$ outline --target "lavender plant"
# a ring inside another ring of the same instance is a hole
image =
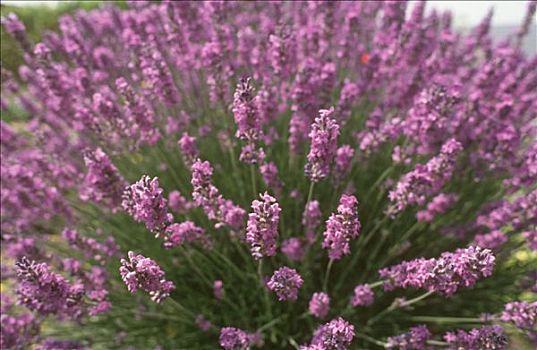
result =
[[[1,178],[2,297],[0,349],[252,349],[508,349],[514,338],[537,342],[536,265],[537,185],[537,56],[527,57],[520,48],[521,38],[528,32],[537,4],[533,0],[519,30],[497,44],[489,37],[491,15],[466,35],[453,30],[451,14],[427,10],[423,0],[408,10],[405,1],[349,2],[132,2],[126,11],[110,5],[61,17],[58,32],[45,33],[41,43],[31,43],[23,25],[14,14],[1,19],[4,29],[19,42],[25,61],[16,76],[2,68]]]

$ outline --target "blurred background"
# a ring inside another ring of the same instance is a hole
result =
[[[499,41],[515,31],[525,15],[528,1],[437,1],[428,1],[428,9],[436,9],[440,11],[450,10],[454,14],[453,18],[456,28],[461,31],[466,31],[479,24],[492,7],[494,13],[491,32],[495,40]],[[34,43],[39,41],[40,37],[45,30],[53,30],[57,28],[58,16],[81,9],[89,10],[107,3],[113,3],[117,6],[126,7],[126,1],[6,1],[2,0],[0,12],[2,16],[14,11],[25,24],[30,38]],[[2,30],[1,35],[1,61],[4,68],[15,71],[22,61],[21,51],[9,35]],[[523,43],[524,50],[529,56],[537,53],[537,21],[535,21]],[[411,8],[417,1],[410,1]]]

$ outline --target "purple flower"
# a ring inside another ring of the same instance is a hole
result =
[[[269,162],[261,165],[259,169],[263,179],[266,185],[277,197],[281,195],[282,188],[282,184],[279,178],[278,174],[278,170],[276,166],[273,162]]]
[[[180,223],[175,223],[170,225],[165,229],[164,236],[164,247],[169,249],[175,247],[179,246],[187,242],[199,241],[206,246],[210,246],[210,241],[209,237],[205,235],[205,231],[201,228],[197,226],[191,221],[187,221]]]
[[[457,350],[461,349],[468,350],[482,350],[484,349],[499,350],[505,349],[508,342],[502,327],[497,325],[492,326],[484,326],[480,328],[475,328],[467,332],[462,330],[458,330],[454,332],[448,332],[444,337],[445,340],[449,345],[447,349],[452,350]]]
[[[213,291],[215,298],[219,299],[217,300],[222,300],[224,296],[224,286],[223,281],[219,280],[215,280],[213,286]]]
[[[159,184],[158,177],[151,179],[145,174],[139,181],[126,188],[123,194],[123,199],[122,206],[136,221],[143,222],[148,229],[157,235],[163,231],[171,219],[171,214],[168,213],[168,209],[166,204],[166,200],[163,196],[163,191]]]
[[[37,264],[24,257],[16,264],[19,283],[17,290],[18,299],[21,304],[32,310],[44,315],[54,314],[63,318],[78,318],[82,312],[84,289],[82,285],[77,283],[71,284],[62,276],[51,271],[46,263],[41,263]]]
[[[322,247],[329,250],[328,256],[333,260],[339,260],[342,256],[350,253],[350,240],[357,238],[360,232],[361,225],[358,216],[358,200],[353,195],[342,195],[337,209],[337,213],[333,213],[326,222],[326,229],[323,234],[324,238],[322,245]]]
[[[389,194],[389,198],[392,204],[388,211],[391,216],[394,216],[403,210],[408,206],[418,204],[423,204],[428,196],[439,191],[451,177],[455,165],[456,157],[462,150],[461,144],[454,139],[450,139],[442,147],[440,154],[432,158],[424,165],[418,164],[414,170],[404,175],[394,188]]]
[[[430,222],[437,216],[444,213],[452,207],[458,199],[458,196],[455,194],[450,194],[440,193],[431,200],[427,205],[426,209],[421,211],[417,212],[416,217],[418,221]]]
[[[121,259],[120,274],[130,293],[135,293],[139,288],[149,293],[153,301],[159,303],[171,294],[169,293],[175,289],[174,283],[165,279],[165,273],[156,262],[141,255],[136,255],[133,251],[128,251],[128,259]]]
[[[421,258],[410,261],[405,261],[397,265],[382,269],[379,272],[380,277],[388,280],[383,287],[388,290],[393,289],[395,286],[403,288],[411,287],[418,288],[422,288],[450,296],[454,294],[460,287],[472,287],[481,277],[487,277],[491,275],[495,262],[495,258],[490,250],[472,246],[462,249],[458,249],[454,252],[445,252],[438,258],[427,259]]]
[[[431,334],[425,325],[421,325],[410,328],[409,332],[404,333],[399,335],[388,338],[386,348],[388,349],[411,350],[422,350],[427,349],[427,341],[431,336]]]
[[[88,171],[84,178],[84,181],[80,189],[80,198],[85,201],[90,200],[98,203],[102,203],[114,210],[121,206],[122,195],[127,183],[118,170],[112,163],[108,156],[99,148],[94,151],[87,151],[84,155],[84,161]]]
[[[333,106],[330,110],[319,110],[319,116],[312,125],[309,135],[311,141],[310,150],[307,156],[308,162],[305,167],[305,173],[313,182],[317,182],[327,177],[329,173],[331,163],[336,154],[337,142],[337,138],[339,134],[339,126],[335,119],[331,118],[334,111]]]
[[[318,346],[322,349],[329,350],[345,350],[349,348],[354,337],[354,326],[342,318],[340,317],[318,327],[314,333],[310,346]]]
[[[354,295],[351,301],[352,306],[356,307],[359,306],[367,306],[371,305],[374,301],[374,293],[373,291],[368,284],[364,284],[360,285],[357,285],[354,290]]]
[[[34,349],[39,350],[84,350],[88,349],[77,341],[69,340],[63,340],[51,338],[47,338],[40,344]]]
[[[492,250],[496,250],[502,246],[508,239],[507,235],[500,231],[494,231],[484,234],[479,234],[474,237],[474,244],[479,247],[488,249]]]
[[[300,238],[293,237],[283,241],[281,249],[282,253],[286,255],[290,260],[295,261],[301,261],[305,253],[304,244]]]
[[[506,304],[504,310],[501,315],[501,320],[505,322],[510,322],[514,324],[521,329],[526,329],[531,331],[537,323],[537,302],[530,303],[523,301],[514,301]]]
[[[12,308],[12,303],[3,292],[1,295],[1,307],[0,324],[2,331],[0,335],[0,349],[20,349],[27,348],[35,341],[39,331],[39,322],[31,313],[27,312],[15,315],[9,314],[6,312]]]
[[[279,216],[281,210],[275,198],[270,196],[266,192],[260,196],[262,200],[254,200],[251,205],[253,212],[249,214],[246,235],[246,240],[250,245],[251,255],[258,260],[265,256],[272,256],[276,254],[276,246],[278,235],[278,230]]]
[[[226,350],[247,350],[249,347],[249,341],[248,334],[242,330],[237,328],[229,327],[225,327],[220,330],[220,334],[219,341],[220,346]]]
[[[198,159],[194,163],[191,168],[192,172],[192,178],[191,183],[193,187],[192,196],[195,206],[202,207],[209,219],[217,221],[215,226],[219,227],[225,224],[235,230],[239,230],[243,226],[245,213],[243,209],[235,205],[229,200],[223,198],[216,187],[211,183],[211,177],[213,173],[213,169],[208,161],[202,161]]]
[[[330,309],[330,299],[327,293],[319,292],[313,294],[309,303],[309,310],[311,314],[320,319],[322,319],[326,317]]]
[[[298,289],[303,285],[303,280],[296,270],[288,267],[284,266],[274,272],[274,273],[270,279],[267,283],[267,287],[271,290],[275,292],[278,297],[278,301],[291,300],[296,300],[298,296]]]
[[[179,139],[178,144],[180,148],[184,163],[190,168],[199,156],[199,151],[196,142],[196,138],[192,136],[185,132],[184,132],[181,138]]]
[[[354,154],[354,150],[350,145],[345,145],[338,148],[336,152],[335,160],[335,164],[334,175],[337,182],[340,182],[347,174],[350,171]]]
[[[537,231],[526,231],[528,232],[524,232],[523,235],[527,242],[527,244],[530,250],[537,251]]]
[[[175,190],[175,191],[170,192],[168,196],[168,203],[169,207],[173,212],[181,214],[186,212],[189,208],[190,204],[187,199],[183,196],[181,194],[179,191]]]
[[[256,109],[255,102],[254,88],[251,84],[251,77],[241,79],[234,93],[233,112],[237,128],[236,136],[241,139],[251,142],[257,140],[261,132],[261,126],[258,114]]]
[[[321,215],[322,215],[319,202],[315,200],[306,203],[302,218],[302,223],[304,226],[309,243],[313,243],[315,239],[315,230],[319,225],[321,221]]]
[[[211,322],[205,318],[202,314],[198,314],[195,319],[195,322],[199,329],[205,332],[208,332],[213,326]]]

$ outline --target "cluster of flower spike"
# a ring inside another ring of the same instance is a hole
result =
[[[135,293],[139,289],[143,289],[151,295],[151,299],[158,303],[169,296],[170,292],[175,289],[174,283],[164,279],[165,273],[156,262],[141,255],[137,255],[131,251],[128,254],[128,259],[121,259],[120,274],[128,289],[131,293]]]
[[[495,258],[490,250],[477,247],[472,246],[462,249],[458,249],[454,252],[445,252],[438,258],[427,259],[421,258],[410,261],[405,261],[397,265],[382,269],[379,272],[380,277],[387,280],[383,287],[388,290],[398,287],[405,288],[409,287],[420,288],[448,295],[453,295],[460,287],[472,287],[480,278],[491,276],[495,262]]]
[[[91,11],[80,11],[60,17],[56,32],[44,32],[35,45],[18,16],[10,14],[0,20],[5,31],[19,44],[23,54],[16,74],[1,67],[0,190],[2,256],[2,297],[0,349],[164,348],[213,348],[217,342],[226,350],[244,350],[256,347],[337,350],[378,346],[395,349],[505,349],[508,340],[501,327],[507,323],[536,341],[536,303],[521,300],[499,305],[497,299],[524,299],[526,290],[536,291],[534,265],[537,246],[537,153],[535,113],[537,106],[537,57],[525,54],[521,41],[530,30],[537,3],[532,0],[519,29],[497,42],[490,35],[492,12],[473,31],[456,33],[450,13],[426,9],[426,2],[388,1],[239,2],[235,1],[131,1],[122,9],[109,4]],[[485,326],[474,328],[437,322],[451,305],[437,301],[478,285],[483,296],[478,306],[465,296],[452,299],[466,320],[487,307],[491,314],[476,320]],[[393,335],[416,311],[413,304],[420,303],[420,315],[437,326],[411,325],[407,332]],[[66,329],[77,341],[44,336],[51,324],[57,334]],[[435,252],[435,258],[416,258],[425,251]],[[17,305],[7,301],[6,294],[17,295]],[[424,294],[407,299],[417,289]],[[378,272],[380,280],[369,280]]]

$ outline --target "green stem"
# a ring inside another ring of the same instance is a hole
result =
[[[263,277],[263,261],[261,258],[258,262],[258,274],[260,283],[260,287],[263,289],[264,299],[265,304],[267,313],[268,315],[268,319],[272,319],[272,314],[270,304],[269,295],[267,290],[265,286],[265,283]]]
[[[330,259],[327,265],[327,267],[324,280],[323,283],[323,291],[327,292],[327,286],[331,270],[334,260],[332,259]]]
[[[408,318],[409,320],[419,322],[427,322],[443,324],[444,323],[487,323],[479,318],[473,318],[451,317],[445,317],[425,316],[413,316]]]
[[[427,344],[431,345],[440,346],[448,346],[449,344],[449,343],[441,341],[433,340],[427,340]]]
[[[387,343],[385,343],[362,333],[356,332],[355,335],[359,338],[363,339],[369,342],[377,345],[384,348],[386,347]]]
[[[406,307],[416,303],[428,297],[434,293],[433,291],[429,291],[415,298],[406,301],[400,304],[398,303],[393,303],[387,308],[379,313],[374,317],[370,319],[367,323],[367,326],[370,326],[377,322],[377,321],[381,319],[387,314],[401,307]]]
[[[306,207],[307,205],[307,204],[311,201],[313,194],[315,182],[311,181],[310,183],[309,192],[308,190],[308,195],[306,203]]]

